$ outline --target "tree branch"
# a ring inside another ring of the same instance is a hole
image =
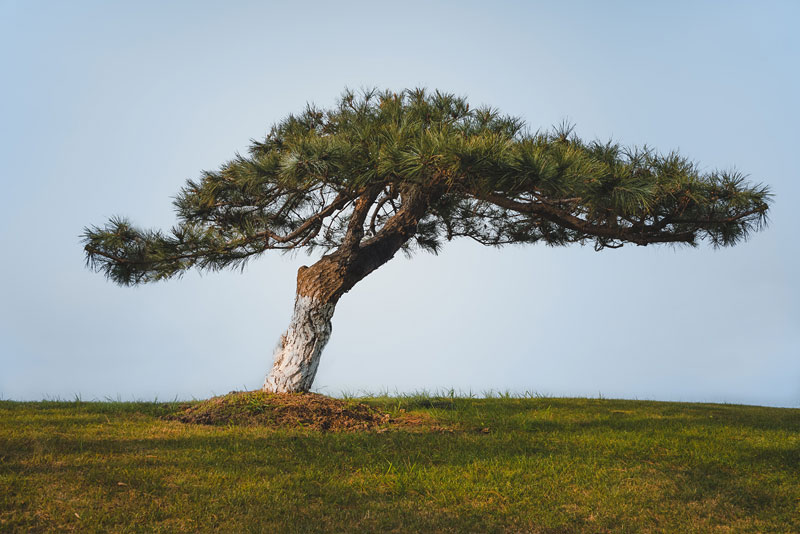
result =
[[[676,233],[662,233],[658,227],[645,225],[639,229],[602,226],[594,224],[557,208],[552,205],[543,203],[524,203],[491,193],[484,193],[480,198],[496,205],[513,211],[535,215],[574,231],[591,236],[628,241],[641,245],[645,245],[649,243],[680,242],[692,242],[695,237],[695,231]]]
[[[332,203],[322,210],[310,217],[299,227],[290,233],[284,236],[280,236],[268,230],[254,234],[258,237],[267,237],[279,243],[286,243],[291,241],[302,234],[316,223],[321,221],[335,211],[344,207],[350,199],[349,197],[339,193]]]
[[[374,235],[376,234],[376,219],[378,218],[380,210],[388,203],[390,202],[395,212],[397,209],[394,205],[393,198],[397,195],[391,193],[387,191],[385,196],[379,201],[374,209],[369,225],[371,234]]]
[[[372,205],[380,193],[381,187],[372,186],[359,196],[355,203],[345,235],[339,250],[350,252],[357,250],[364,235],[364,224]]]

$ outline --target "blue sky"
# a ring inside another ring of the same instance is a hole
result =
[[[557,396],[593,396],[800,406],[800,303],[796,152],[800,140],[799,5],[795,2],[402,2],[233,2],[133,3],[0,1],[0,157],[5,205],[0,217],[0,397],[9,399],[82,398],[198,398],[261,385],[273,349],[290,318],[296,269],[314,257],[266,255],[243,272],[189,273],[183,279],[135,288],[118,288],[85,268],[79,235],[84,227],[124,214],[142,226],[168,228],[173,222],[171,198],[186,180],[215,168],[267,132],[271,124],[309,102],[330,106],[345,87],[436,87],[524,118],[533,129],[571,120],[580,136],[681,151],[707,170],[735,168],[772,187],[775,197],[769,229],[731,249],[632,247],[595,253],[591,248],[512,247],[492,250],[470,242],[450,242],[439,256],[398,257],[356,286],[340,303],[314,387],[323,393],[434,390],[535,392]]]

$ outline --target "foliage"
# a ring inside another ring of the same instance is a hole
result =
[[[471,108],[465,98],[417,89],[396,93],[373,90],[358,94],[346,91],[332,110],[311,107],[276,124],[263,141],[253,141],[247,156],[239,155],[216,171],[205,172],[199,180],[189,180],[174,201],[179,223],[168,233],[137,229],[125,218],[114,218],[103,227],[86,228],[83,235],[88,263],[119,284],[132,284],[170,278],[192,267],[214,270],[241,265],[268,250],[358,249],[398,236],[406,253],[416,248],[438,253],[443,241],[465,236],[487,245],[543,242],[549,245],[592,242],[597,249],[633,244],[672,243],[693,245],[706,238],[715,246],[736,244],[765,223],[770,195],[766,186],[750,186],[738,172],[701,173],[696,164],[676,153],[660,154],[649,148],[627,148],[611,142],[583,142],[566,124],[547,132],[529,132],[521,119],[504,115],[489,107]],[[403,218],[412,231],[399,232],[396,223]]]

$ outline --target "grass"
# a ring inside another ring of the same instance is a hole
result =
[[[416,414],[436,421],[439,426],[428,429],[348,432],[325,432],[303,427],[272,429],[254,426],[206,426],[161,419],[178,411],[179,403],[69,402],[0,402],[0,532],[421,532],[652,533],[657,532],[800,533],[800,410],[728,405],[671,403],[593,399],[522,398],[501,394],[488,398],[424,395],[351,399],[393,414]]]

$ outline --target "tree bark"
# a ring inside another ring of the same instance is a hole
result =
[[[295,300],[294,311],[289,327],[283,335],[275,352],[273,366],[266,378],[263,387],[264,391],[281,393],[309,391],[314,380],[322,352],[330,337],[332,329],[331,319],[334,312],[335,304],[322,302],[298,293]]]
[[[275,351],[272,369],[267,376],[262,389],[266,391],[279,393],[308,392],[314,380],[322,352],[330,337],[332,329],[331,319],[339,298],[343,293],[346,269],[340,260],[338,253],[324,257],[310,267],[303,266],[298,271],[296,296],[293,315],[287,331],[283,334]]]

